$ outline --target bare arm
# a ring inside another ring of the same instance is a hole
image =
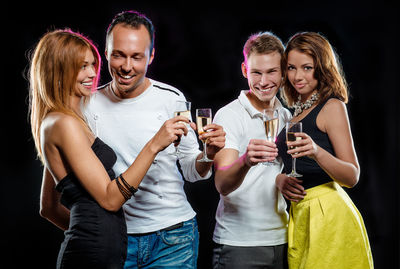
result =
[[[64,230],[68,229],[69,225],[69,210],[63,206],[60,202],[60,195],[55,189],[55,182],[52,176],[46,167],[44,167],[40,199],[40,215],[61,229]]]
[[[256,165],[260,162],[271,161],[275,159],[277,155],[276,144],[260,139],[252,139],[248,145],[246,153],[239,157],[238,151],[234,149],[224,149],[217,153],[215,160],[216,169],[215,176],[215,184],[219,193],[223,195],[227,195],[238,188],[242,183],[247,173],[252,166]]]
[[[344,103],[335,99],[331,99],[324,107],[317,119],[317,123],[320,129],[327,133],[332,144],[336,156],[334,156],[317,145],[307,134],[303,133],[296,134],[296,136],[302,137],[302,140],[295,142],[289,144],[292,145],[299,145],[300,147],[288,151],[289,154],[296,152],[300,153],[292,156],[297,157],[308,156],[314,159],[325,172],[338,183],[343,186],[352,187],[356,185],[359,179],[360,169],[354,147],[346,108]]]
[[[63,119],[58,121],[45,133],[44,146],[48,162],[52,163],[51,156],[62,156],[64,161],[80,181],[83,186],[98,203],[104,208],[110,211],[118,211],[125,202],[125,199],[119,190],[115,180],[111,181],[104,167],[91,148],[91,144],[83,129],[78,122],[70,117],[63,117]],[[122,175],[131,186],[137,188],[153,161],[158,152],[162,150],[175,140],[181,135],[187,131],[186,127],[178,121],[189,121],[183,116],[167,120],[154,137],[146,144],[134,162]],[[56,165],[51,166],[53,175],[58,179],[63,178],[67,173],[66,169],[57,169]]]

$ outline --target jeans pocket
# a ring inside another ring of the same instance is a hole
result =
[[[165,231],[161,232],[161,237],[164,243],[168,245],[184,244],[185,243],[191,242],[195,239],[195,230],[194,224],[191,222],[185,222],[183,226],[179,228],[168,231]]]

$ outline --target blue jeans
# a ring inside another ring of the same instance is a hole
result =
[[[163,230],[143,235],[132,235],[128,234],[128,245],[127,258],[124,267],[125,269],[136,268],[197,268],[197,264],[199,237],[198,228],[196,218],[194,218],[183,223],[182,227],[170,230]]]

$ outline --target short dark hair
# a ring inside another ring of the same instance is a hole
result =
[[[133,28],[138,29],[141,25],[145,26],[149,33],[151,42],[150,45],[150,53],[151,53],[154,47],[154,43],[155,33],[154,27],[152,21],[143,14],[139,12],[131,10],[129,11],[124,11],[119,13],[114,17],[107,30],[106,38],[108,39],[109,36],[114,27],[119,24],[122,24],[133,27]]]

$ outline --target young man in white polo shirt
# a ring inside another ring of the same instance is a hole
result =
[[[213,237],[215,243],[213,259],[213,268],[252,268],[256,265],[260,268],[287,268],[287,233],[288,215],[286,211],[286,203],[281,194],[275,186],[275,179],[282,169],[282,162],[276,161],[269,165],[261,164],[265,162],[272,161],[277,157],[277,149],[275,143],[267,142],[262,113],[265,108],[279,108],[281,124],[292,116],[282,105],[276,96],[282,80],[282,59],[284,47],[280,39],[271,33],[265,32],[250,36],[244,47],[244,61],[242,65],[243,76],[247,78],[250,89],[246,91],[242,91],[237,99],[220,109],[215,115],[214,123],[222,125],[226,134],[226,143],[225,148],[218,152],[214,160],[216,165],[215,184],[220,194],[220,199],[216,214],[216,225]],[[278,132],[284,127],[280,124]]]

